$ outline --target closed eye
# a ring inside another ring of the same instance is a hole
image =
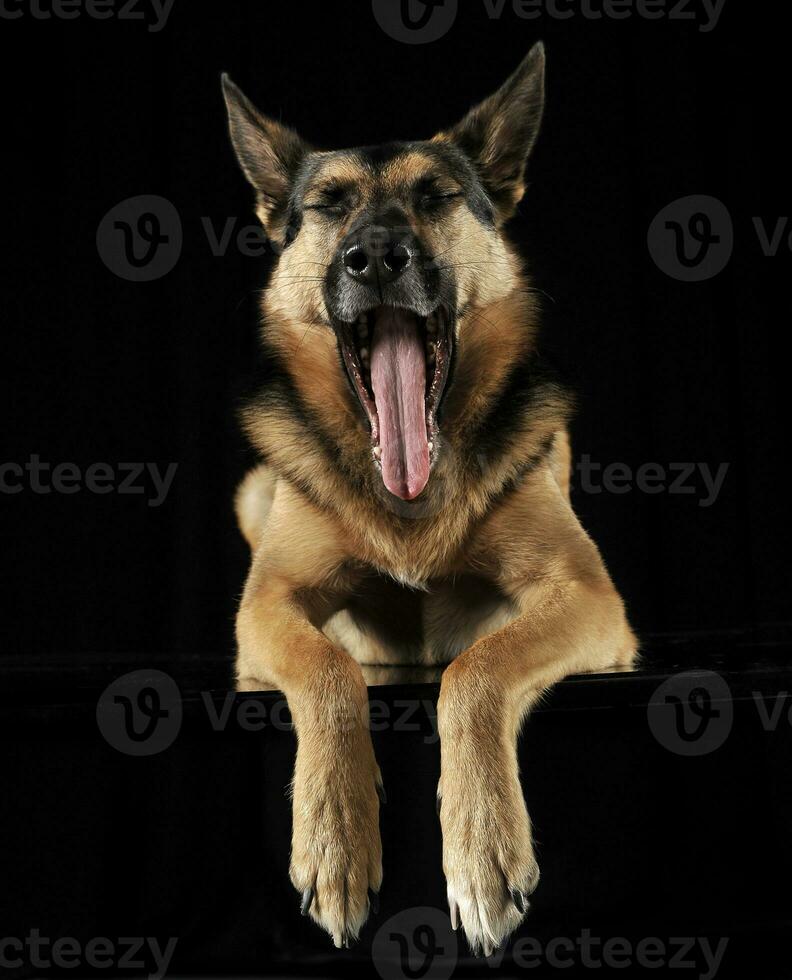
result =
[[[440,206],[464,195],[460,188],[445,186],[433,179],[429,179],[420,182],[415,189],[416,198],[420,206],[429,207]]]
[[[346,220],[350,211],[349,207],[344,203],[325,203],[318,202],[305,205],[305,211],[310,212],[314,212],[317,216],[317,220],[326,222],[339,223]]]
[[[421,210],[428,214],[439,214],[444,211],[456,200],[464,196],[460,190],[455,192],[441,192],[424,194],[419,197],[418,206]]]
[[[314,200],[305,204],[305,210],[316,211],[334,215],[340,215],[345,213],[350,209],[349,192],[346,187],[329,186],[318,191]]]

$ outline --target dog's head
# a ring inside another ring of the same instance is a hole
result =
[[[292,130],[261,114],[225,75],[223,81],[232,141],[242,168],[257,194],[257,213],[280,257],[268,290],[268,305],[302,324],[320,324],[332,330],[350,382],[350,395],[361,403],[361,423],[370,430],[372,460],[390,493],[409,501],[422,493],[442,444],[438,411],[450,384],[452,361],[471,313],[496,302],[514,288],[516,269],[501,230],[524,194],[524,167],[539,130],[544,105],[544,49],[538,43],[506,83],[452,128],[428,140],[328,152],[313,149]]]

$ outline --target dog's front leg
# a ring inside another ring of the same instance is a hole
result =
[[[539,875],[518,769],[516,739],[522,717],[546,688],[569,674],[630,664],[635,651],[635,639],[627,623],[621,600],[610,581],[593,544],[565,515],[566,532],[556,538],[564,547],[572,540],[572,552],[547,555],[525,540],[516,544],[508,561],[503,561],[500,584],[520,610],[509,625],[477,641],[446,669],[441,683],[438,716],[441,745],[441,777],[438,793],[443,836],[443,861],[452,921],[462,923],[472,949],[488,954],[501,945],[522,919]],[[541,571],[535,556],[542,554]]]
[[[329,932],[338,948],[357,938],[382,879],[380,838],[378,822],[381,779],[369,734],[367,689],[360,668],[348,654],[332,645],[318,627],[336,603],[345,581],[342,570],[345,555],[333,531],[309,506],[288,507],[276,498],[273,514],[254,560],[237,619],[239,687],[250,690],[273,684],[285,693],[294,722],[298,743],[293,783],[293,826],[290,876],[302,897],[303,911]]]

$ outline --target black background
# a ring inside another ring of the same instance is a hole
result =
[[[735,628],[788,619],[786,464],[789,249],[765,258],[751,220],[760,215],[770,227],[789,210],[787,13],[781,5],[727,2],[718,27],[707,33],[690,21],[520,20],[508,4],[500,21],[488,18],[483,2],[464,1],[453,29],[435,44],[409,45],[390,38],[376,25],[369,2],[195,4],[177,0],[165,29],[154,33],[142,21],[22,18],[1,22],[3,76],[3,249],[2,462],[25,463],[34,452],[50,464],[136,461],[179,466],[167,503],[151,509],[146,495],[2,493],[3,653],[188,653],[215,656],[232,652],[234,611],[248,557],[232,518],[232,490],[251,458],[236,429],[235,408],[255,344],[256,297],[271,258],[213,254],[201,218],[218,230],[233,216],[236,230],[253,223],[252,195],[238,170],[227,137],[218,75],[225,69],[264,110],[292,124],[316,145],[332,147],[432,135],[497,86],[540,36],[547,42],[549,82],[546,124],[529,171],[531,187],[511,234],[526,247],[546,308],[546,341],[581,390],[573,450],[601,463],[729,463],[725,487],[712,507],[699,507],[700,495],[575,492],[575,506],[602,549],[640,632]],[[735,222],[735,253],[725,272],[704,283],[679,283],[655,267],[647,248],[647,227],[660,208],[689,193],[714,195],[726,204]],[[109,271],[97,253],[96,230],[103,216],[121,200],[154,193],[171,200],[181,215],[185,243],[177,266],[164,277],[149,283],[126,282]]]
[[[291,123],[315,144],[329,147],[432,135],[497,86],[540,36],[548,46],[547,122],[530,167],[530,191],[510,232],[524,246],[545,299],[547,344],[580,389],[573,450],[603,464],[729,463],[725,487],[712,507],[699,507],[700,495],[574,492],[575,506],[598,542],[641,633],[704,630],[718,635],[672,646],[672,671],[703,650],[734,693],[735,727],[720,751],[691,760],[670,752],[649,730],[645,714],[662,674],[570,680],[533,714],[519,751],[543,875],[524,929],[540,936],[577,936],[584,926],[600,936],[729,936],[733,976],[770,977],[761,960],[771,945],[788,977],[790,810],[788,705],[776,732],[762,727],[753,694],[789,690],[788,673],[745,671],[721,631],[789,620],[786,458],[789,248],[765,258],[752,223],[789,214],[789,14],[781,4],[727,1],[720,23],[708,34],[689,21],[518,19],[508,5],[500,21],[488,18],[483,0],[463,0],[453,29],[437,43],[411,46],[388,37],[375,23],[369,0],[228,0],[210,5],[177,0],[164,30],[152,34],[141,21],[0,19],[0,72],[3,76],[3,325],[0,379],[0,462],[140,463],[179,464],[166,504],[150,509],[145,495],[0,493],[2,595],[0,703],[2,869],[0,935],[180,937],[173,974],[351,974],[362,962],[369,977],[375,932],[414,903],[446,908],[434,798],[440,764],[437,744],[393,728],[374,737],[390,800],[381,815],[385,868],[381,915],[366,927],[361,946],[342,954],[305,918],[287,876],[292,733],[212,732],[200,697],[185,696],[183,734],[169,750],[145,759],[127,758],[96,729],[96,697],[130,664],[163,666],[189,691],[193,653],[216,665],[233,652],[233,618],[248,559],[230,507],[234,488],[252,458],[237,431],[235,409],[255,348],[256,298],[272,256],[213,255],[202,223],[252,225],[251,196],[230,149],[218,76],[225,69],[264,110]],[[656,267],[647,248],[647,228],[661,208],[690,193],[713,195],[729,207],[735,230],[735,252],[726,270],[705,283],[679,283]],[[154,194],[172,201],[181,216],[184,244],[176,268],[157,281],[135,284],[114,276],[97,253],[96,231],[104,215],[126,198]],[[33,655],[60,655],[87,671],[48,668]],[[392,688],[381,697],[431,699],[437,690]]]

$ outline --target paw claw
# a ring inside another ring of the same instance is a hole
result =
[[[515,888],[511,888],[510,892],[513,903],[519,912],[524,915],[529,910],[530,906],[526,894]]]
[[[461,924],[472,953],[489,957],[507,941],[529,908],[528,897],[539,878],[531,840],[530,822],[519,787],[516,783],[510,793],[476,791],[476,787],[447,782],[444,787],[441,821],[443,833],[443,865],[446,877],[451,923],[454,930]]]
[[[367,771],[355,758],[351,761],[342,754],[339,761],[343,763],[341,786],[322,769],[302,771],[299,748],[295,773],[292,812],[292,851],[290,876],[301,897],[301,912],[329,934],[336,948],[348,948],[357,938],[372,908],[379,905],[372,889],[378,888],[381,880],[381,843],[378,824],[377,773],[371,756],[372,768]]]
[[[377,794],[380,800],[380,804],[384,806],[387,802],[387,796],[386,791],[383,784],[378,783],[376,788],[377,790]]]

